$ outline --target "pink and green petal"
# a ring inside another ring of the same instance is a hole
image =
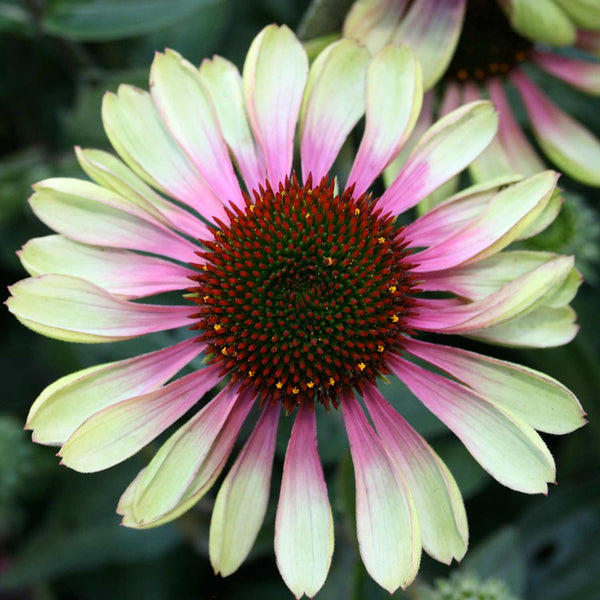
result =
[[[41,334],[65,341],[87,343],[118,341],[156,332],[190,325],[190,307],[132,303],[120,299],[91,283],[82,279],[65,275],[49,274],[22,280],[9,288],[11,295],[6,303],[10,311],[26,326]]]
[[[578,27],[597,31],[600,30],[600,6],[597,0],[554,0],[563,10],[575,24]]]
[[[465,12],[466,0],[446,0],[442,3],[437,0],[421,0],[412,4],[396,29],[392,39],[392,43],[409,45],[415,52],[423,69],[423,85],[425,89],[431,88],[445,72],[451,60],[457,45],[461,30]]]
[[[347,187],[354,185],[354,197],[361,196],[398,153],[414,128],[421,109],[423,95],[420,66],[412,50],[406,46],[400,48],[388,46],[377,54],[369,66],[367,74],[366,101],[366,120],[365,131],[349,177]],[[385,94],[380,93],[383,88],[387,90]]]
[[[374,55],[390,42],[410,0],[357,0],[352,6],[344,22],[342,33],[344,37],[352,38],[362,43]]]
[[[125,250],[98,247],[77,243],[59,234],[29,240],[18,253],[21,263],[31,276],[43,275],[53,273],[67,275],[84,279],[104,289],[110,293],[128,299],[135,299],[170,291],[186,289],[190,284],[189,278],[195,271],[162,259]]]
[[[365,111],[365,84],[367,68],[370,57],[368,51],[351,40],[345,39],[331,45],[317,57],[310,69],[300,114],[301,162],[304,182],[311,173],[316,184],[327,175],[345,140]]]
[[[324,583],[330,566],[334,543],[333,520],[324,477],[317,446],[316,416],[314,409],[306,402],[299,406],[286,454],[275,526],[275,551],[278,568],[286,584],[298,600],[305,594],[310,598],[316,595]]]
[[[219,435],[224,429],[230,414],[237,419],[241,416],[245,417],[250,407],[247,398],[238,396],[236,387],[229,386],[169,438],[163,445],[146,468],[144,475],[139,481],[136,487],[131,518],[139,526],[158,525],[157,521],[176,510],[190,498],[195,496],[200,489],[204,494],[221,471],[240,428],[234,428],[230,439],[226,440],[226,453],[219,453],[218,460],[212,460]],[[210,463],[211,469],[206,469],[206,463]]]
[[[483,212],[475,219],[449,237],[423,251],[414,254],[411,258],[417,265],[412,269],[416,272],[421,272],[445,269],[470,262],[475,262],[499,252],[530,227],[535,220],[543,211],[553,195],[558,175],[551,171],[546,171],[513,184],[499,192],[489,203]],[[413,240],[417,245],[419,240]]]
[[[586,51],[598,56],[600,55],[600,32],[582,29],[578,29],[577,36],[576,46]]]
[[[253,404],[250,394],[242,393],[235,402],[235,406],[231,409],[221,429],[212,443],[208,452],[198,465],[192,480],[186,488],[174,491],[183,495],[167,510],[150,519],[144,514],[138,514],[136,506],[134,502],[141,492],[140,486],[145,484],[147,468],[142,471],[125,492],[119,504],[118,512],[123,515],[122,525],[138,529],[154,528],[174,520],[190,509],[208,492],[223,470],[230,455],[239,432]],[[188,435],[185,428],[179,435],[175,434],[167,443],[169,448],[160,451],[165,452],[175,444],[176,447],[181,434]],[[198,427],[198,424],[189,423],[190,428]]]
[[[236,571],[248,555],[255,541],[265,516],[269,498],[272,469],[280,410],[279,404],[273,405],[267,404],[255,428],[221,486],[213,508],[210,526],[209,551],[211,564],[216,573],[226,576]]]
[[[148,93],[132,86],[121,85],[117,94],[109,93],[105,94],[102,109],[102,115],[105,131],[113,147],[129,167],[148,184],[191,207],[208,219],[225,216],[222,203],[203,179],[201,175],[170,135]]]
[[[169,257],[182,262],[188,262],[195,257],[197,246],[170,230],[152,216],[134,204],[95,184],[82,180],[62,178],[44,180],[34,186],[35,193],[29,200],[32,210],[40,220],[51,228],[72,240],[85,244],[135,250]]]
[[[258,189],[258,186],[263,184],[266,178],[266,172],[262,156],[251,133],[244,102],[242,78],[236,66],[222,57],[216,56],[212,59],[205,59],[200,66],[199,74],[205,90],[210,97],[220,125],[223,136],[235,159],[238,167],[249,191]]]
[[[69,438],[59,452],[63,464],[79,472],[95,472],[109,468],[132,456],[153,440],[187,412],[202,396],[216,385],[221,378],[219,365],[214,365],[205,369],[198,370],[159,389],[142,395],[126,399],[102,409],[87,419]]]
[[[198,70],[185,60],[176,51],[168,50],[164,53],[156,53],[150,72],[150,87],[152,98],[169,132],[220,200],[226,205],[243,203],[241,192],[229,155],[228,149],[223,137],[210,99],[202,87]]]
[[[512,80],[517,87],[526,107],[536,139],[546,154],[559,168],[572,177],[588,185],[595,186],[600,186],[600,171],[597,166],[600,162],[600,140],[586,128],[562,110],[555,104],[521,71],[517,69],[512,74]]]
[[[566,434],[586,424],[585,415],[575,395],[557,381],[546,375],[526,367],[457,348],[429,343],[414,339],[406,339],[403,348],[409,353],[436,366],[468,386],[495,406],[521,419],[536,430],[554,434]]]
[[[295,129],[304,90],[308,74],[308,59],[304,49],[291,30],[286,26],[269,25],[253,41],[246,58],[243,71],[244,96],[250,125],[263,153],[269,180],[273,182],[282,182],[291,172]]]
[[[460,562],[466,552],[468,540],[468,527],[465,510],[459,488],[448,469],[429,445],[397,412],[384,398],[375,386],[367,385],[364,391],[364,401],[383,445],[401,473],[406,479],[415,501],[420,525],[424,550],[434,558],[446,564],[450,564],[453,558]]]
[[[163,224],[196,239],[200,238],[207,239],[209,235],[207,227],[197,216],[171,202],[164,199],[126,166],[121,160],[109,153],[94,149],[82,149],[76,146],[75,150],[80,166],[94,182],[133,203],[154,216]]]
[[[420,562],[421,537],[417,511],[413,498],[381,442],[367,421],[358,402],[350,391],[342,397],[341,404],[355,472],[356,492],[356,510],[357,532],[361,557],[367,571],[376,582],[392,594],[398,587],[406,588],[415,578]]]
[[[533,41],[555,46],[568,46],[573,44],[576,38],[576,28],[569,17],[554,0],[514,0],[503,0],[499,3],[505,11],[513,28],[521,35]]]
[[[84,421],[94,414],[111,405],[126,399],[144,394],[159,388],[204,350],[205,346],[194,338],[157,351],[121,361],[94,366],[63,377],[46,388],[32,405],[27,420],[26,428],[34,431],[32,437],[35,442],[48,445],[62,445]]]
[[[393,357],[390,363],[391,368],[424,405],[453,431],[483,468],[502,484],[512,489],[526,493],[547,493],[547,483],[555,481],[555,466],[551,455],[543,441],[533,428],[509,413],[497,407],[468,388],[422,368],[398,357]]]
[[[572,307],[566,306],[555,308],[546,306],[542,306],[521,317],[493,327],[488,327],[482,330],[468,332],[470,337],[486,342],[506,346],[525,348],[546,348],[564,345],[573,340],[577,333],[579,328],[575,323],[576,315]]]
[[[462,107],[445,116],[432,126],[421,139],[404,165],[397,178],[379,200],[385,210],[397,215],[412,207],[455,175],[461,172],[489,144],[496,132],[497,126],[497,116],[490,102],[476,102]]]
[[[584,92],[595,95],[600,95],[600,65],[596,62],[586,62],[580,59],[569,58],[555,53],[538,51],[533,53],[531,58],[533,62],[549,73],[559,78]]]

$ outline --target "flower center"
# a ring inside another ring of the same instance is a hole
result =
[[[463,81],[470,79],[481,81],[489,77],[508,73],[511,68],[527,59],[529,53],[533,46],[531,42],[514,31],[503,11],[495,0],[468,0],[464,24],[457,49],[447,72],[447,79],[456,79]]]
[[[193,328],[201,331],[200,339],[207,343],[212,363],[219,362],[232,378],[253,389],[262,402],[281,400],[290,412],[298,403],[315,401],[336,406],[342,389],[359,388],[363,380],[374,381],[378,375],[389,372],[386,363],[389,353],[400,351],[405,318],[411,311],[414,302],[410,295],[414,284],[402,231],[395,228],[392,215],[383,215],[376,202],[364,195],[354,199],[352,188],[340,195],[334,195],[334,183],[326,178],[313,188],[311,176],[303,187],[293,175],[275,192],[269,182],[254,195],[254,203],[246,196],[244,209],[234,208],[228,212],[230,223],[214,229],[214,239],[201,242],[207,250],[197,252],[203,261],[191,292],[200,309],[193,317],[198,320]]]

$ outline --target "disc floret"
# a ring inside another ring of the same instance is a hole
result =
[[[314,187],[311,176],[303,186],[294,175],[274,189],[268,181],[253,193],[253,200],[246,196],[244,206],[228,209],[229,225],[221,222],[213,230],[213,239],[201,241],[206,250],[197,252],[203,262],[193,265],[200,270],[190,291],[200,308],[193,316],[202,341],[206,342],[213,363],[219,363],[232,378],[253,389],[262,401],[282,401],[289,411],[298,403],[318,401],[336,406],[343,389],[359,388],[364,380],[373,382],[379,374],[388,372],[386,360],[390,352],[399,352],[406,328],[403,321],[413,310],[414,283],[407,255],[406,242],[391,215],[384,215],[370,196],[353,197],[352,188],[336,196],[334,182],[325,178]]]

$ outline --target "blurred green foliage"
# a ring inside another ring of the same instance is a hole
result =
[[[206,555],[211,497],[175,524],[140,533],[119,527],[114,510],[120,494],[143,463],[138,457],[104,473],[84,476],[59,467],[51,449],[33,446],[21,428],[31,403],[44,387],[60,376],[83,367],[164,346],[166,334],[118,345],[77,346],[46,339],[28,331],[4,311],[0,315],[2,342],[0,352],[3,398],[0,420],[0,597],[42,600],[151,599],[277,600],[291,597],[278,575],[272,552],[275,503],[290,422],[281,423],[270,511],[253,552],[239,572],[225,580],[213,576]],[[145,87],[153,52],[169,46],[196,64],[216,52],[241,65],[249,42],[268,22],[284,22],[308,38],[338,30],[350,1],[315,1],[309,11],[309,0],[4,0],[0,3],[0,268],[5,286],[24,276],[14,252],[30,238],[46,232],[33,216],[26,201],[31,183],[50,176],[81,176],[71,149],[74,144],[108,149],[99,114],[103,94],[124,82]],[[598,210],[600,194],[563,178],[560,184],[578,194],[554,228],[534,242],[543,248],[576,253],[588,280],[575,303],[582,329],[578,338],[567,347],[542,351],[493,350],[499,357],[521,362],[546,372],[571,387],[589,413],[591,424],[567,437],[548,439],[558,465],[559,488],[551,490],[548,498],[521,496],[496,484],[436,418],[426,411],[398,380],[392,378],[383,391],[410,422],[431,442],[455,475],[465,498],[471,531],[471,548],[460,570],[472,576],[437,585],[432,582],[455,571],[424,557],[420,580],[406,592],[397,592],[392,598],[415,598],[427,584],[436,586],[429,598],[525,598],[533,600],[589,600],[600,597],[600,554],[596,548],[600,532],[600,433],[598,305]],[[389,599],[367,576],[358,557],[354,527],[354,476],[339,413],[318,410],[319,443],[336,521],[336,548],[329,579],[317,598],[324,600]],[[599,103],[545,78],[543,87],[598,134],[600,127]],[[445,592],[496,578],[504,583],[505,594],[468,596]],[[351,143],[342,154],[352,155]]]

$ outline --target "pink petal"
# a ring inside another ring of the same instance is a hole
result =
[[[557,77],[579,89],[590,94],[600,95],[600,64],[576,59],[568,58],[561,55],[548,52],[535,51],[532,55],[533,62],[549,73]]]

